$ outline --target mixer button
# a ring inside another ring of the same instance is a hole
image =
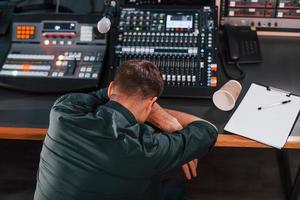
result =
[[[83,58],[84,61],[89,61],[90,57],[88,56],[84,56],[84,60]]]
[[[90,56],[90,61],[93,61],[91,62],[95,61],[95,56]]]
[[[92,68],[91,67],[87,67],[89,68],[86,68],[86,72],[92,72]]]
[[[86,71],[86,67],[81,67],[80,70],[80,72],[85,72]]]
[[[213,87],[217,87],[217,77],[211,77],[210,86]]]
[[[211,64],[211,71],[216,72],[217,70],[217,64]]]
[[[67,66],[68,65],[68,61],[63,61],[62,64],[62,66]]]
[[[59,55],[58,58],[58,60],[64,60],[64,55]]]
[[[59,61],[56,61],[56,66],[61,66],[62,65],[62,61],[61,60],[57,60]]]
[[[84,73],[80,73],[79,72],[78,77],[83,78],[84,77]]]

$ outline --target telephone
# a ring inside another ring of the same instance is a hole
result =
[[[242,26],[244,27],[239,27],[235,26],[225,25],[224,27],[225,51],[225,55],[227,63],[228,64],[237,64],[235,63],[243,64],[258,63],[262,62],[262,58],[260,48],[259,41],[256,32],[256,30],[254,30],[250,27]]]

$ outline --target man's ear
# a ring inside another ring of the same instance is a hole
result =
[[[157,101],[158,97],[153,97],[151,100],[151,106],[153,106],[153,104]]]
[[[152,107],[157,100],[159,98],[156,97],[154,97],[148,100],[148,106],[147,106],[150,111],[152,109]]]
[[[110,99],[113,93],[114,85],[114,81],[111,81],[108,87],[108,96]]]

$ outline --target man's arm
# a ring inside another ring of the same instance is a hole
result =
[[[188,126],[190,124],[195,121],[204,121],[210,124],[217,130],[217,129],[214,125],[209,122],[198,117],[190,114],[174,110],[169,109],[165,109],[168,113],[177,119],[180,124],[184,127]],[[197,176],[197,173],[198,159],[193,159],[195,160],[190,161],[182,166],[182,169],[187,179],[189,180],[192,178],[192,174],[194,178],[195,177]]]
[[[205,155],[212,149],[216,140],[217,136],[217,132],[215,128],[202,120],[198,120],[194,121],[187,126],[182,129],[169,134],[163,132],[161,133],[153,134],[152,136],[151,145],[155,144],[154,146],[155,152],[153,158],[155,159],[151,159],[151,163],[157,174],[164,173],[170,170],[181,166]],[[191,178],[189,168],[191,169],[193,176],[196,176],[196,170],[197,162],[194,161],[193,166],[182,166],[188,180]]]
[[[182,126],[175,117],[170,114],[158,104],[156,103],[155,103],[152,108],[152,110],[147,120],[149,122],[160,129],[168,133],[174,132],[183,128]]]
[[[165,111],[177,119],[178,122],[184,127],[188,126],[190,124],[195,121],[203,121],[209,124],[215,128],[217,131],[217,127],[213,124],[206,120],[200,118],[196,116],[186,113],[174,110],[168,109],[164,109]]]
[[[155,104],[151,113],[148,120],[150,122],[161,129],[161,130],[169,132],[179,131],[180,130],[184,127],[186,127],[193,122],[198,121],[205,121],[196,116],[178,111],[168,109],[164,109],[157,104]],[[183,171],[187,179],[190,180],[192,176],[195,177],[197,176],[197,171],[198,159],[194,159],[183,165],[182,166]],[[206,122],[210,124],[210,123],[206,121]],[[215,127],[215,126],[211,124],[211,125]]]
[[[174,110],[162,108],[159,104],[155,103],[153,106],[152,110],[147,120],[147,121],[151,123],[162,130],[168,132],[174,132],[178,130],[180,130],[184,127],[188,126],[190,124],[195,121],[204,121],[209,124],[211,125],[217,130],[216,126],[215,126],[211,123],[196,116],[186,113]]]

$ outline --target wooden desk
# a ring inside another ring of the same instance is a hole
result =
[[[28,140],[43,140],[47,131],[47,129],[41,128],[24,128],[4,127],[0,127],[0,139],[7,139]],[[231,134],[219,134],[215,147],[232,147],[253,148],[270,148],[269,146],[262,144],[246,138],[239,136]],[[288,141],[284,147],[284,148],[289,149],[300,149],[300,141]]]

